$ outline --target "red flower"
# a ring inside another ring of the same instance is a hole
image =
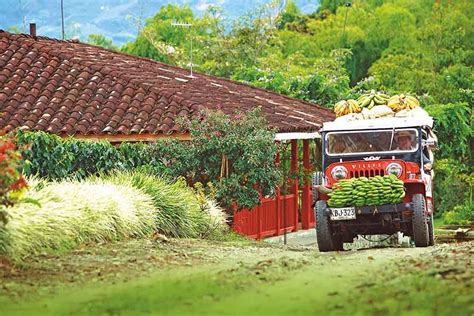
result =
[[[25,187],[27,187],[27,183],[23,176],[19,176],[21,177],[14,183],[10,186],[10,189],[14,191],[20,190],[21,189]]]
[[[13,142],[7,141],[5,141],[0,144],[0,152],[2,152],[2,153],[8,150],[15,150],[16,148],[15,144]]]
[[[16,149],[16,145],[12,142],[7,142],[8,147],[7,148],[11,150],[15,150]]]
[[[8,193],[11,191],[17,191],[27,186],[27,183],[24,177],[20,174],[19,169],[22,164],[22,160],[21,153],[18,151],[16,146],[9,136],[5,136],[0,130],[0,205],[7,206],[11,206],[15,201],[8,198]]]

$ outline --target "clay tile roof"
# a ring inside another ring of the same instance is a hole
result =
[[[197,73],[191,78],[187,70],[150,60],[129,55],[74,41],[62,41],[45,37],[34,37],[23,34],[14,34],[0,30],[0,129],[12,129],[17,128],[49,131],[53,133],[72,135],[97,135],[169,134],[183,131],[177,126],[176,119],[183,116],[196,117],[202,108],[219,109],[231,115],[238,110],[247,110],[260,106],[270,126],[281,132],[317,131],[325,121],[334,120],[332,111],[310,103],[232,81]]]

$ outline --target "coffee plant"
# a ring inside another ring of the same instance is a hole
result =
[[[105,141],[90,141],[71,138],[64,139],[58,136],[42,132],[25,132],[19,131],[17,134],[17,143],[25,148],[22,153],[26,161],[23,167],[23,172],[27,175],[32,175],[52,180],[58,180],[66,178],[74,178],[81,179],[88,176],[104,173],[108,173],[114,170],[130,170],[142,168],[153,171],[155,173],[163,173],[163,168],[161,162],[154,157],[148,145],[141,143],[123,143],[117,148],[110,143]]]

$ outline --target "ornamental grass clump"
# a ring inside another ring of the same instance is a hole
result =
[[[186,185],[186,182],[181,179],[173,183],[165,179],[140,172],[120,172],[104,178],[96,178],[100,181],[110,181],[116,184],[127,186],[132,186],[141,190],[152,198],[154,206],[158,211],[155,215],[156,230],[165,235],[172,237],[182,237],[186,238],[203,237],[209,229],[209,225],[212,220],[208,212],[202,210],[193,190]]]
[[[153,205],[152,199],[137,188],[108,183],[98,183],[66,181],[57,183],[33,182],[32,186],[26,195],[37,201],[38,205],[27,203],[19,203],[9,209],[10,218],[7,224],[0,228],[0,255],[5,255],[15,260],[21,259],[27,255],[52,250],[65,250],[73,248],[82,243],[93,242],[100,242],[146,236],[151,234],[155,226],[156,210]]]

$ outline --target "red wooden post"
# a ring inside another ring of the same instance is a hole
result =
[[[262,196],[260,192],[260,198],[259,196],[260,202],[261,203],[256,206],[257,215],[257,219],[258,223],[257,222],[258,227],[257,234],[257,239],[261,239],[262,237],[262,230],[263,225],[262,220],[263,222],[262,211]]]
[[[298,171],[298,144],[297,140],[291,140],[291,172],[292,176],[296,176],[296,175]],[[299,224],[298,215],[298,180],[297,178],[292,180],[292,194],[294,194],[294,209],[295,213],[294,220],[294,231],[298,231],[298,222]]]
[[[302,224],[302,229],[309,229],[310,227],[311,205],[310,186],[307,178],[305,177],[303,189],[302,194],[302,209],[301,213],[302,219],[301,218]],[[305,139],[303,142],[303,166],[306,174],[310,169],[309,150],[309,140]]]
[[[278,186],[276,189],[275,202],[276,220],[277,218],[276,227],[276,234],[277,236],[280,234],[281,220],[280,216],[281,210],[280,211],[281,206],[280,199],[280,189]],[[276,156],[275,158],[275,162],[278,168],[279,166],[280,168],[280,152],[278,151]]]

